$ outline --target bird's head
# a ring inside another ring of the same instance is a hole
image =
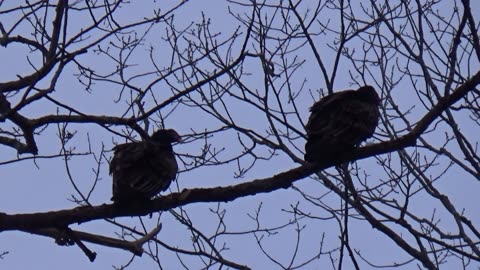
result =
[[[380,99],[376,91],[373,87],[369,85],[367,85],[360,87],[356,92],[358,97],[364,100],[373,104],[380,104]]]
[[[175,130],[171,129],[160,129],[153,133],[151,137],[152,141],[154,141],[160,143],[169,143],[180,142],[182,141],[181,137]]]

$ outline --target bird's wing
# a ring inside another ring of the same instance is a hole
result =
[[[332,142],[336,141],[355,145],[372,136],[378,123],[379,115],[378,106],[375,104],[370,104],[360,100],[356,99],[353,89],[333,94],[333,97],[328,96],[326,101],[321,100],[312,107],[312,112],[307,125],[307,133],[310,138],[314,137],[318,140],[324,140]]]
[[[377,104],[373,104],[353,99],[343,104],[342,109],[342,115],[339,114],[338,121],[342,122],[342,125],[349,127],[349,134],[344,135],[347,139],[349,138],[357,144],[366,139],[372,136],[375,130],[379,120],[379,109]]]
[[[110,164],[110,173],[113,174],[113,194],[114,200],[121,200],[135,194],[144,198],[149,198],[168,188],[171,183],[175,178],[178,171],[177,165],[173,151],[170,145],[162,145],[146,142],[140,142],[138,143],[131,143],[119,145],[115,148],[115,152]]]
[[[351,151],[363,141],[372,136],[378,123],[379,113],[378,102],[374,102],[357,95],[355,90],[347,90],[330,95],[324,98],[313,105],[311,109],[311,114],[308,122],[306,128],[308,138],[305,147],[305,160],[320,162],[333,160],[338,156],[347,151]]]
[[[310,109],[311,113],[323,112],[321,111],[327,110],[333,107],[334,107],[345,100],[350,98],[352,94],[356,91],[354,90],[344,90],[346,91],[337,92],[326,96],[321,99],[315,103],[314,103]]]
[[[114,154],[112,159],[110,163],[110,175],[115,171],[129,168],[136,165],[147,157],[151,152],[145,142],[134,142],[128,143],[118,145],[114,147]]]
[[[311,114],[307,123],[306,128],[307,134],[309,137],[324,134],[326,130],[331,129],[335,123],[337,118],[343,114],[343,110],[342,106],[346,101],[350,99],[352,94],[355,90],[347,90],[345,91],[339,92],[331,94],[323,98],[317,102],[310,108]]]
[[[178,171],[178,166],[172,149],[170,145],[164,147],[158,147],[154,153],[152,153],[152,158],[148,159],[149,165],[156,174],[163,177],[171,179],[175,177]]]

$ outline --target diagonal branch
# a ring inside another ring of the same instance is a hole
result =
[[[93,262],[96,256],[96,252],[92,252],[81,242],[83,241],[99,245],[121,249],[128,251],[138,256],[142,256],[144,251],[142,247],[145,243],[155,238],[162,228],[162,224],[161,223],[151,231],[135,241],[127,241],[104,236],[88,233],[67,228],[67,235],[65,235],[65,230],[57,228],[46,228],[23,230],[28,233],[49,237],[56,239],[67,237],[71,238],[70,240],[77,244],[87,256]]]
[[[41,228],[59,227],[101,219],[125,216],[133,216],[146,215],[152,212],[162,211],[194,203],[205,202],[227,202],[243,197],[269,192],[283,188],[289,188],[294,182],[304,178],[318,171],[335,165],[331,163],[319,164],[306,164],[278,174],[268,178],[252,180],[252,181],[231,186],[208,188],[198,188],[190,189],[160,197],[145,204],[126,207],[121,207],[117,205],[105,204],[98,206],[87,206],[64,210],[39,213],[9,215],[4,213],[0,213],[0,231],[13,230],[29,230]],[[402,149],[406,147],[415,145],[416,139],[428,128],[431,123],[449,107],[462,98],[470,91],[474,90],[480,82],[480,71],[449,95],[442,98],[437,103],[417,124],[413,130],[405,135],[390,141],[375,144],[360,148],[342,157],[342,161],[353,161]]]

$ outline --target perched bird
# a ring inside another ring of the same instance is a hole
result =
[[[162,129],[153,133],[151,137],[141,142],[133,142],[118,145],[114,147],[114,155],[110,163],[110,174],[113,175],[113,187],[112,185],[113,197],[110,199],[116,203],[128,203],[134,201],[148,200],[162,191],[166,190],[175,178],[178,171],[178,167],[171,144],[174,142],[180,142],[181,138],[175,130],[171,129]]]
[[[379,112],[380,98],[372,86],[361,86],[358,90],[347,90],[331,94],[323,98],[317,102],[310,108],[311,114],[306,126],[307,138],[307,142],[305,146],[305,161],[313,163],[336,162],[344,154],[351,151],[363,141],[369,138],[373,135],[379,120]]]

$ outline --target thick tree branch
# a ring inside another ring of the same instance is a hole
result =
[[[123,208],[111,204],[92,207],[79,207],[72,209],[41,213],[8,215],[4,213],[0,214],[0,231],[13,230],[29,230],[37,228],[44,228],[66,226],[75,223],[81,223],[99,219],[130,216],[146,215],[155,211],[163,211],[188,204],[202,202],[227,202],[243,197],[290,187],[293,182],[304,178],[315,172],[326,168],[335,164],[306,164],[265,179],[259,179],[231,186],[211,188],[200,188],[190,189],[160,197],[144,205],[133,205],[128,208]],[[411,132],[397,139],[367,146],[356,150],[352,153],[343,157],[344,161],[357,160],[402,149],[406,147],[415,145],[415,141],[442,112],[474,89],[480,82],[480,71],[459,87],[449,95],[444,97],[422,118]]]
[[[17,112],[11,110],[11,105],[4,95],[0,92],[0,122],[5,121],[6,117],[7,118],[18,126],[22,131],[25,139],[25,143],[21,143],[20,141],[13,139],[5,137],[0,137],[0,143],[13,147],[17,150],[19,154],[26,153],[38,154],[38,149],[35,142],[33,133],[34,129],[33,129],[30,121],[26,118]]]

